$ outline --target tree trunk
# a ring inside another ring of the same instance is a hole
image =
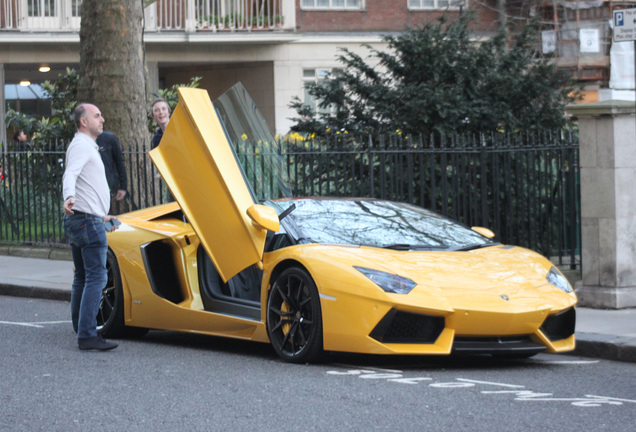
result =
[[[78,92],[78,102],[87,102],[95,104],[101,111],[105,121],[104,129],[117,134],[124,152],[140,148],[141,154],[139,160],[127,160],[128,186],[128,194],[132,201],[132,208],[146,207],[149,203],[146,197],[153,195],[154,176],[144,167],[150,163],[145,150],[149,145],[150,138],[147,126],[147,108],[145,66],[143,38],[143,15],[142,2],[138,0],[83,0],[81,7],[80,50],[80,62]]]
[[[504,29],[505,29],[508,23],[506,7],[506,1],[504,0],[497,0],[497,8],[499,20],[499,28]]]

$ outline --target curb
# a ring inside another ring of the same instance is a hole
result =
[[[70,301],[71,297],[71,293],[70,290],[64,290],[45,288],[30,286],[15,285],[0,283],[0,295],[19,297],[55,300]]]
[[[58,260],[72,261],[72,255],[70,247],[49,247],[27,246],[4,245],[0,243],[0,255],[9,256],[31,258]]]
[[[620,337],[612,335],[585,333],[576,333],[576,348],[571,354],[583,357],[594,358],[616,361],[636,363],[636,338],[624,337]]]

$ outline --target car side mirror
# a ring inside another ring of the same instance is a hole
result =
[[[494,232],[489,229],[484,227],[475,226],[470,228],[472,229],[472,230],[492,240],[495,236]]]
[[[280,228],[280,223],[276,211],[271,207],[259,204],[252,204],[247,210],[247,216],[251,219],[252,223],[257,229],[277,232]]]

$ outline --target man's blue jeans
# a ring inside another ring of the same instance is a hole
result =
[[[71,296],[71,311],[73,327],[77,334],[78,338],[88,338],[97,336],[96,325],[96,319],[102,292],[107,282],[106,258],[107,254],[107,240],[103,219],[97,216],[77,213],[73,215],[64,215],[64,229],[72,250],[72,255],[75,268]]]

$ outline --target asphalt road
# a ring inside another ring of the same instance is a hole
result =
[[[109,352],[80,352],[70,324],[68,302],[0,296],[0,431],[164,431],[180,430],[197,431],[482,431],[633,431],[636,423],[636,364],[545,354],[523,361],[504,361],[485,358],[410,357],[406,358],[350,355],[332,355],[321,365],[291,365],[282,363],[268,345],[189,334],[153,331],[140,340],[122,340],[118,348]]]

